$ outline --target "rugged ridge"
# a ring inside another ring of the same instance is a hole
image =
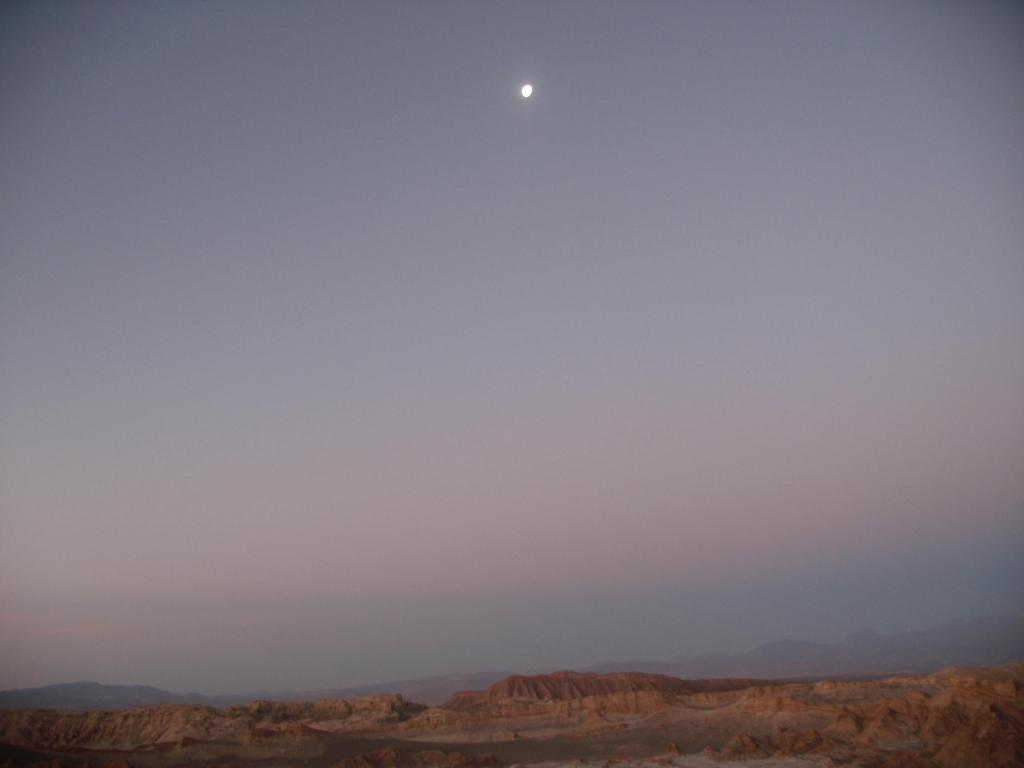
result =
[[[603,760],[611,756],[651,756],[671,742],[673,752],[692,756],[703,751],[700,761],[769,760],[795,765],[826,764],[830,761],[856,768],[1011,768],[1024,765],[1024,663],[992,669],[952,669],[924,676],[900,676],[870,681],[821,680],[816,682],[690,681],[654,675],[621,673],[606,676],[568,672],[530,677],[513,676],[482,691],[458,694],[444,707],[428,708],[393,695],[312,703],[263,701],[224,710],[188,705],[166,705],[111,712],[68,712],[33,710],[0,712],[0,742],[27,748],[53,750],[126,750],[118,755],[163,751],[160,766],[190,764],[215,749],[221,755],[264,747],[264,756],[329,748],[332,739],[372,741],[375,746],[345,760],[342,768],[483,768],[490,764],[480,749],[520,764],[525,753],[536,763],[578,757]],[[448,753],[441,745],[466,744]],[[389,752],[387,739],[402,748]]]
[[[478,707],[516,701],[537,702],[559,702],[619,694],[644,692],[658,694],[666,700],[704,690],[718,690],[749,687],[751,680],[688,681],[664,675],[626,672],[603,674],[588,672],[561,671],[550,674],[532,676],[514,675],[498,682],[483,691],[460,692],[443,704],[441,708],[456,711],[467,711]]]
[[[679,658],[664,662],[635,661],[602,663],[589,669],[596,672],[641,671],[690,678],[818,678],[828,676],[882,676],[900,673],[926,674],[952,666],[996,666],[1024,658],[1024,613],[1012,616],[988,617],[954,621],[923,630],[889,635],[871,630],[854,632],[841,642],[831,644],[785,639],[765,644],[747,652],[732,654],[713,653]]]
[[[1024,615],[956,620],[946,624],[919,631],[888,635],[868,629],[853,633],[840,643],[827,644],[785,639],[769,643],[742,654],[707,654],[663,662],[638,661],[608,662],[583,671],[599,673],[638,672],[692,679],[754,678],[759,679],[820,678],[824,676],[877,677],[899,673],[925,674],[950,666],[993,666],[1024,658]],[[315,701],[323,699],[354,699],[377,693],[398,693],[410,700],[437,706],[464,690],[484,688],[509,676],[509,672],[484,671],[386,682],[340,689],[206,696],[195,693],[176,693],[145,686],[105,685],[93,682],[70,683],[35,688],[0,691],[0,708],[49,708],[110,709],[166,703],[181,703],[223,707],[244,704],[256,698],[286,701]]]
[[[425,706],[407,702],[398,695],[379,695],[355,700],[325,700],[317,703],[260,701],[223,710],[199,705],[169,704],[112,711],[69,712],[57,710],[16,710],[0,711],[0,742],[20,746],[54,749],[71,748],[132,750],[151,749],[191,742],[230,741],[241,743],[302,728],[330,732],[348,732],[372,730],[396,724],[423,711]]]

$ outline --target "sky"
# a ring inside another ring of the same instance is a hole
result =
[[[1024,70],[1024,8],[996,2],[266,2],[262,0],[77,2],[31,1],[0,5],[0,689],[87,679],[209,693],[330,687],[478,669],[536,670],[744,649],[783,637],[833,641],[864,627],[893,632],[1024,609]]]

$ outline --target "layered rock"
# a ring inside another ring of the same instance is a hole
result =
[[[293,702],[258,702],[222,710],[204,706],[171,704],[111,711],[70,712],[57,710],[16,710],[0,711],[0,743],[56,749],[71,748],[134,750],[153,749],[192,742],[229,741],[241,743],[279,733],[295,733],[303,728],[307,731],[354,732],[390,727],[424,710],[424,706],[407,702],[398,695],[378,695],[358,700],[327,700],[315,703]]]
[[[564,671],[545,675],[529,676],[515,675],[502,680],[483,691],[460,692],[441,707],[453,711],[466,711],[485,706],[505,704],[509,702],[563,702],[598,697],[612,697],[624,694],[654,694],[662,700],[671,700],[678,697],[704,691],[715,691],[747,688],[752,682],[748,680],[723,680],[689,681],[657,674],[633,673],[618,673],[604,674]]]
[[[638,673],[616,673],[604,675],[593,673],[560,672],[547,675],[509,677],[483,691],[458,693],[440,708],[431,709],[401,724],[398,729],[405,738],[429,741],[495,741],[552,736],[569,731],[578,736],[627,727],[633,723],[669,710],[692,697],[705,697],[708,706],[719,706],[721,697],[735,697],[752,684],[746,680],[710,680],[688,681],[661,675]]]
[[[533,677],[514,676],[483,691],[458,694],[443,707],[427,708],[395,696],[303,703],[258,702],[225,710],[185,705],[167,705],[110,712],[66,712],[30,710],[0,712],[0,742],[42,749],[178,750],[184,761],[196,744],[233,744],[277,750],[322,743],[325,733],[421,742],[422,750],[375,750],[343,761],[339,768],[489,768],[488,758],[440,750],[445,742],[491,742],[487,749],[519,760],[526,742],[527,754],[545,756],[549,747],[564,759],[567,744],[591,756],[620,754],[621,750],[661,749],[671,740],[681,754],[706,750],[718,760],[787,760],[825,764],[830,760],[860,768],[1007,768],[1024,765],[1024,664],[991,670],[952,670],[934,675],[856,682],[757,683],[749,681],[686,681],[657,675],[560,673]]]
[[[817,684],[811,694],[826,694],[830,698],[840,697],[844,703],[835,705],[834,717],[822,731],[781,729],[770,735],[738,734],[717,754],[719,760],[741,760],[755,758],[780,758],[816,753],[838,755],[887,768],[1011,768],[1024,765],[1024,699],[1019,680],[1006,677],[1019,674],[1021,667],[1010,667],[1001,671],[982,670],[975,676],[965,673],[831,686]],[[804,702],[809,710],[820,714],[829,707],[814,695]],[[768,697],[775,712],[796,708],[774,706],[780,699]],[[900,697],[891,697],[892,690],[913,688]],[[742,703],[748,711],[753,711],[750,696]],[[797,694],[786,698],[803,701]]]

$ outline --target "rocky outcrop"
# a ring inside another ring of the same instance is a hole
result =
[[[424,705],[406,701],[402,696],[394,694],[380,694],[352,700],[327,699],[316,702],[281,702],[259,701],[226,710],[228,715],[242,715],[261,723],[291,722],[304,721],[325,725],[328,730],[360,730],[380,727],[401,722],[424,711]]]
[[[428,741],[494,741],[551,736],[567,730],[579,735],[624,727],[628,722],[663,712],[679,704],[685,697],[697,695],[714,696],[733,691],[741,691],[750,685],[750,681],[686,681],[659,675],[636,673],[621,673],[602,675],[591,673],[561,672],[548,675],[509,677],[483,691],[458,693],[441,708],[429,709],[419,716],[401,723],[398,729],[404,737]]]
[[[242,731],[236,718],[228,718],[222,711],[207,707],[170,704],[113,711],[65,712],[54,710],[19,710],[0,712],[0,743],[54,749],[66,748],[123,749],[153,748],[163,745],[176,743],[184,739],[207,740],[236,738]]]
[[[223,710],[202,706],[171,704],[111,711],[68,712],[57,710],[18,710],[0,711],[0,743],[55,749],[70,748],[135,750],[164,748],[191,742],[230,741],[242,743],[280,733],[296,733],[300,731],[359,732],[393,726],[424,710],[424,706],[407,702],[398,695],[380,695],[357,700],[329,700],[313,703],[260,701]]]
[[[952,670],[934,675],[854,682],[753,683],[749,681],[687,681],[647,674],[602,675],[567,673],[530,677],[514,676],[483,691],[459,694],[441,708],[428,708],[389,694],[354,700],[326,700],[314,703],[261,701],[224,710],[188,705],[166,705],[110,712],[0,711],[0,742],[41,749],[167,751],[158,757],[168,765],[187,764],[191,755],[209,754],[214,743],[220,755],[231,744],[250,754],[273,756],[330,742],[324,733],[421,742],[423,750],[375,750],[342,760],[337,768],[491,768],[493,757],[440,750],[442,743],[488,742],[486,749],[517,763],[525,753],[535,762],[566,759],[567,744],[589,758],[620,754],[620,749],[663,751],[654,761],[709,750],[701,760],[773,760],[801,764],[833,762],[857,768],[1007,768],[1024,765],[1024,665],[988,670]]]
[[[498,705],[513,702],[563,702],[598,697],[611,697],[623,694],[655,694],[663,700],[671,700],[678,697],[706,691],[736,690],[750,687],[752,680],[719,680],[689,681],[662,675],[630,672],[605,674],[565,671],[544,675],[529,676],[517,675],[511,676],[482,691],[459,692],[441,707],[453,711],[465,711],[491,705]]]
[[[1010,768],[1024,765],[1024,702],[1019,681],[986,669],[975,674],[944,674],[920,679],[907,678],[833,686],[816,683],[806,701],[792,691],[785,699],[804,703],[809,711],[820,713],[828,708],[827,700],[839,697],[845,703],[835,706],[834,718],[822,731],[781,729],[769,735],[736,734],[715,756],[720,760],[792,757],[811,753],[842,754],[860,764],[893,768]],[[767,712],[800,711],[792,706],[778,707],[779,698],[766,696]],[[743,698],[742,707],[753,713],[756,695]],[[1019,666],[1001,671],[1013,675],[1020,673]],[[906,691],[901,697],[891,697],[893,690]]]
[[[938,745],[933,754],[935,763],[942,768],[1010,768],[1024,765],[1024,710],[1021,706],[993,702],[974,711],[963,721],[945,730],[937,730],[932,734],[933,743]]]
[[[837,746],[836,741],[814,730],[800,731],[782,729],[774,735],[756,737],[746,734],[738,734],[717,754],[720,760],[742,760],[773,757],[778,758],[797,756],[812,753],[824,753]]]
[[[443,705],[402,723],[398,729],[405,738],[444,741],[488,741],[553,736],[568,729],[578,736],[627,727],[630,723],[676,707],[685,700],[698,707],[703,703],[710,707],[721,706],[722,697],[735,699],[752,684],[747,680],[712,680],[690,681],[646,673],[618,673],[603,675],[592,673],[559,672],[547,675],[527,676],[514,675],[484,690],[458,693]]]

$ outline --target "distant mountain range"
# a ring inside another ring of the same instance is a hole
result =
[[[27,709],[31,708],[88,710],[117,709],[166,703],[195,704],[222,708],[246,703],[256,700],[289,701],[317,701],[323,699],[347,699],[363,697],[379,693],[399,693],[408,700],[438,706],[457,692],[482,689],[514,674],[509,671],[481,671],[386,682],[346,688],[299,691],[261,691],[248,694],[233,694],[210,696],[197,693],[176,693],[149,686],[106,685],[93,681],[74,682],[34,688],[0,691],[0,709]]]
[[[708,654],[686,657],[666,662],[609,662],[590,667],[590,672],[640,671],[686,678],[759,678],[866,677],[904,673],[925,673],[949,666],[993,666],[1024,658],[1024,615],[1010,617],[1000,617],[959,620],[925,630],[889,635],[870,630],[857,631],[839,643],[829,644],[785,639],[763,645],[748,652],[733,654]]]
[[[948,666],[993,666],[1024,659],[1024,615],[958,621],[921,631],[888,635],[869,630],[854,633],[839,643],[829,644],[784,639],[763,645],[746,653],[697,655],[664,662],[607,662],[584,669],[593,672],[637,671],[692,679],[725,678],[785,679],[835,677],[872,677],[903,673],[926,673]],[[207,696],[196,693],[179,694],[148,686],[103,685],[97,682],[77,682],[36,688],[0,691],[0,708],[115,709],[164,703],[182,703],[224,707],[259,699],[286,701],[307,701],[328,698],[354,698],[379,693],[401,693],[406,699],[433,705],[442,703],[458,692],[483,689],[511,675],[510,671],[486,671],[401,680],[355,687],[295,692],[264,692],[246,695]]]
[[[408,700],[427,704],[432,706],[441,704],[457,692],[487,688],[497,682],[511,676],[513,671],[484,671],[472,673],[460,673],[431,677],[394,681],[334,690],[285,694],[282,700],[317,700],[323,698],[354,698],[380,693],[398,693]]]
[[[21,708],[111,709],[118,709],[133,706],[146,706],[166,703],[211,704],[215,699],[197,694],[179,694],[148,686],[107,685],[91,681],[59,684],[35,688],[0,691],[0,708],[8,709]]]

